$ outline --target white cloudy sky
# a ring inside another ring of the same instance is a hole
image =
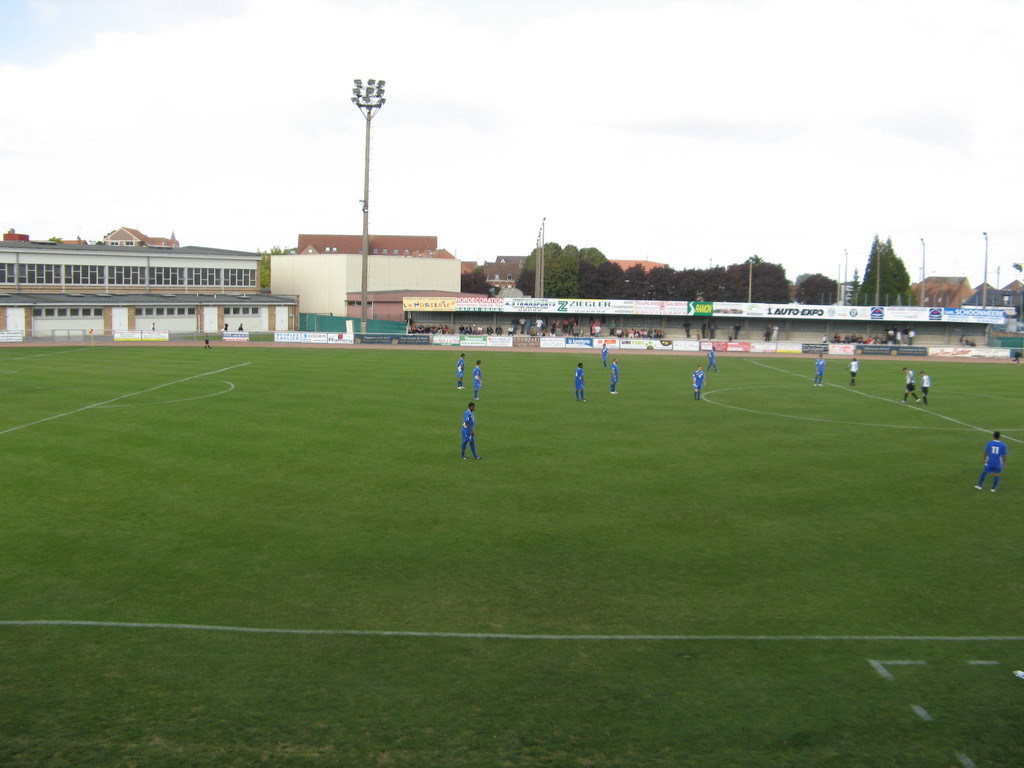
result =
[[[530,252],[545,216],[547,240],[599,248],[610,258],[650,258],[679,268],[738,263],[753,254],[785,266],[790,279],[811,271],[834,276],[863,269],[874,234],[891,240],[916,281],[922,268],[922,237],[927,274],[963,275],[980,284],[989,232],[989,282],[1009,283],[1024,252],[1024,7],[1019,0],[669,0],[520,0],[504,4],[475,0],[0,0],[0,225],[33,236],[97,239],[120,225],[163,237],[174,231],[183,244],[250,250],[294,246],[299,233],[360,233],[365,121],[350,101],[353,78],[385,78],[387,103],[372,123],[371,232],[438,235],[440,245],[469,261]]]

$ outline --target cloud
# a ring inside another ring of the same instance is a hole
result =
[[[36,45],[48,55],[0,58],[7,104],[0,121],[5,167],[0,187],[10,225],[38,237],[78,234],[94,238],[121,224],[159,235],[174,230],[185,243],[247,249],[293,244],[298,233],[360,231],[365,120],[350,102],[352,78],[385,78],[388,101],[371,126],[371,227],[382,232],[437,234],[442,245],[471,260],[529,251],[544,216],[550,239],[597,247],[614,258],[652,257],[680,267],[740,261],[755,252],[793,272],[833,272],[844,250],[865,257],[876,232],[912,254],[927,237],[930,261],[965,270],[982,229],[992,235],[992,263],[1024,256],[1024,228],[1018,217],[1024,198],[1024,117],[1012,96],[1024,86],[1024,11],[1019,3],[980,0],[966,16],[957,2],[761,0],[731,3],[658,0],[643,3],[529,2],[493,10],[465,2],[329,2],[325,0],[126,3],[104,0],[84,15],[77,3],[47,3],[45,18],[27,25],[22,49]],[[49,34],[76,40],[54,52],[44,42]]]

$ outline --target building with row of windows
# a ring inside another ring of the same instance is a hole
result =
[[[243,326],[246,331],[298,329],[298,297],[261,293],[259,286],[260,255],[256,253],[196,247],[101,245],[28,240],[5,237],[0,243],[0,330],[20,330],[30,337],[74,338],[83,333],[109,333],[119,330],[165,330],[171,332],[214,332]]]

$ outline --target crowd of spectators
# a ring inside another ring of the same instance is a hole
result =
[[[433,325],[414,324],[410,322],[408,330],[408,333],[413,334],[421,333],[432,334],[449,334],[450,332],[449,326]]]
[[[625,329],[620,327],[613,330],[613,335],[619,338],[645,338],[661,339],[664,334],[663,330],[656,328],[634,329]]]
[[[915,341],[916,331],[908,328],[901,330],[896,327],[891,327],[885,329],[880,333],[866,339],[857,334],[852,334],[843,338],[843,342],[852,343],[874,344],[885,345],[913,345]],[[838,333],[835,338],[839,339]]]
[[[446,325],[426,325],[409,322],[409,333],[477,335],[496,336],[505,335],[543,336],[601,337],[605,335],[626,338],[661,339],[665,332],[659,328],[629,328],[617,327],[605,328],[600,319],[594,319],[582,325],[576,317],[546,321],[542,318],[532,319],[522,318],[506,326],[464,324],[453,329]]]

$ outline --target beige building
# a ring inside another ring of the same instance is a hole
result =
[[[360,303],[349,304],[349,295],[362,292],[362,256],[359,248],[353,252],[353,246],[362,239],[355,236],[300,235],[298,253],[272,256],[271,280],[273,293],[299,295],[304,313],[361,316]],[[436,238],[408,238],[408,242],[399,243],[397,236],[371,238],[371,247],[368,259],[368,292],[423,291],[459,292],[461,287],[461,263],[445,250],[436,248]]]

